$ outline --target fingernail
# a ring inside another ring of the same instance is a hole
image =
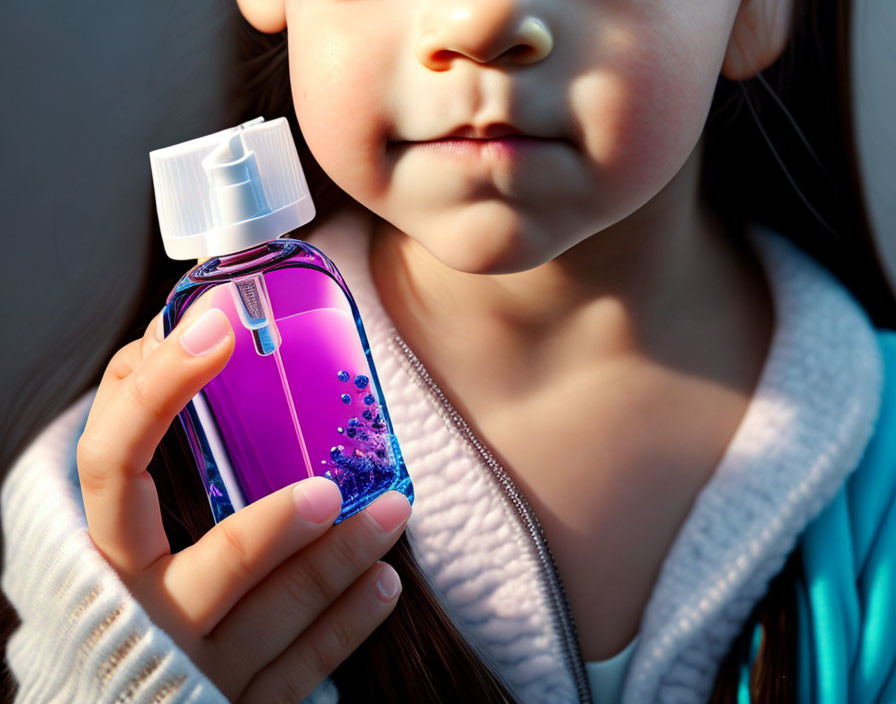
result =
[[[312,477],[298,483],[293,490],[293,497],[296,512],[301,519],[307,522],[318,524],[335,517],[336,512],[342,507],[342,496],[339,488],[336,483],[324,477]]]
[[[154,336],[156,340],[161,341],[164,339],[164,330],[163,315],[159,314],[155,328],[154,332]]]
[[[390,491],[373,502],[365,511],[376,521],[384,533],[390,533],[397,529],[410,515],[411,511],[410,503],[405,495],[397,491]]]
[[[200,315],[180,337],[180,342],[183,348],[190,354],[194,356],[200,356],[206,354],[215,348],[228,335],[229,325],[225,314],[217,308],[210,308]]]
[[[382,566],[377,580],[376,587],[378,595],[384,602],[390,602],[401,589],[401,581],[396,571],[391,566],[379,560],[378,564]]]

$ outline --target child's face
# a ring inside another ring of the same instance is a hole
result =
[[[414,239],[445,264],[463,272],[508,273],[538,266],[622,219],[651,201],[681,168],[698,142],[740,4],[737,0],[295,0],[285,0],[292,91],[299,124],[313,154],[330,177],[352,197]],[[470,149],[458,154],[444,148],[396,142],[434,140],[462,126],[482,126],[507,122],[528,135],[549,138],[513,156],[488,149]],[[529,16],[547,26],[553,46],[540,54],[520,50],[532,40],[518,27]]]

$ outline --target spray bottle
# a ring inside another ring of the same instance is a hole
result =
[[[162,316],[166,336],[199,300],[226,313],[236,336],[234,352],[224,369],[193,398],[178,416],[189,443],[216,523],[240,508],[297,480],[320,474],[338,483],[344,502],[336,524],[359,511],[387,490],[400,490],[413,503],[413,490],[392,426],[358,308],[335,264],[319,249],[298,239],[280,237],[312,221],[315,211],[286,118],[258,118],[229,129],[149,153],[159,219],[166,254],[173,259],[199,259],[170,292]]]

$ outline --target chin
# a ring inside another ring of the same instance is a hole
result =
[[[427,241],[435,243],[431,246],[424,241],[424,247],[443,264],[453,269],[464,273],[490,275],[509,274],[529,270],[541,265],[550,258],[541,253],[533,251],[524,238],[496,238],[494,234],[476,233],[462,237],[441,235]]]
[[[526,227],[525,221],[518,217],[501,217],[502,213],[487,213],[483,211],[477,212],[456,213],[440,218],[429,218],[425,228],[411,228],[414,238],[437,259],[446,266],[465,273],[492,275],[516,273],[534,268],[548,261],[554,253],[546,251],[545,234]]]

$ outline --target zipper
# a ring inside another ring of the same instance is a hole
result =
[[[541,564],[542,583],[549,598],[549,606],[561,645],[565,662],[573,676],[580,704],[591,704],[592,696],[586,669],[579,646],[577,633],[568,599],[554,560],[539,520],[522,492],[503,467],[473,432],[395,328],[392,329],[392,340],[401,350],[414,374],[425,386],[442,407],[455,427],[478,453],[482,461],[488,468],[493,479],[502,491],[502,495],[514,510],[518,522],[528,536],[532,546]]]

